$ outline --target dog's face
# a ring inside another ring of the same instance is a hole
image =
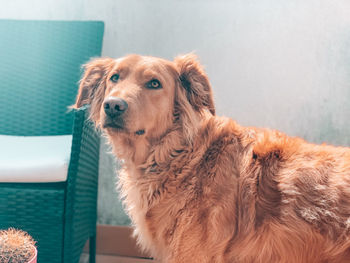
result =
[[[103,128],[110,136],[117,135],[125,135],[131,137],[143,136],[149,139],[155,139],[159,138],[176,124],[182,125],[187,137],[191,136],[196,116],[204,110],[208,110],[213,114],[215,114],[211,88],[208,79],[194,55],[188,55],[177,58],[174,62],[152,57],[130,55],[116,60],[109,58],[96,59],[85,65],[85,72],[81,81],[76,103],[74,107],[78,108],[85,104],[91,104],[91,118],[98,126]]]

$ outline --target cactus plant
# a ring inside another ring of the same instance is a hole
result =
[[[30,235],[23,231],[14,229],[15,228],[11,228],[7,230],[0,230],[0,263],[18,263],[29,262],[34,256],[36,252],[35,246],[35,242]]]

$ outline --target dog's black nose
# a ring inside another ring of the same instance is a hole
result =
[[[127,110],[128,106],[128,104],[123,99],[116,97],[110,97],[106,98],[103,105],[104,105],[104,110],[107,116],[112,117],[118,116],[122,114]]]

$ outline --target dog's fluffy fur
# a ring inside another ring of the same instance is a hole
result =
[[[173,62],[157,58],[132,55],[116,60],[108,58],[95,59],[86,65],[75,107],[91,103],[91,119],[100,127],[104,127],[107,118],[103,108],[103,101],[110,96],[122,98],[129,106],[122,119],[123,127],[113,128],[104,128],[115,155],[122,160],[124,168],[120,175],[120,187],[126,208],[132,220],[140,246],[162,262],[350,262],[350,148],[310,144],[299,138],[293,138],[273,130],[242,127],[231,119],[215,116],[212,92],[207,76],[194,55],[190,54],[176,58]],[[158,79],[163,87],[151,90],[146,84],[153,79]],[[119,73],[118,83],[109,80],[114,73]]]

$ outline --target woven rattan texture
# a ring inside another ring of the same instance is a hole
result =
[[[2,64],[0,68],[0,134],[33,136],[34,135],[54,135],[73,134],[72,152],[68,172],[67,182],[54,184],[10,184],[0,183],[0,229],[15,227],[28,231],[37,241],[38,251],[38,263],[78,263],[81,251],[88,238],[96,235],[97,184],[99,157],[99,135],[95,130],[91,122],[87,121],[88,111],[87,107],[67,113],[67,107],[74,102],[81,73],[80,66],[92,57],[101,55],[104,26],[102,22],[93,22],[33,21],[0,20],[0,60]]]
[[[17,184],[7,183],[9,184],[0,183],[0,229],[6,229],[11,226],[26,231],[37,241],[38,253],[38,262],[62,263],[63,232],[62,232],[64,221],[64,188],[62,184],[43,184],[39,185],[31,184]]]
[[[85,243],[88,238],[96,234],[97,202],[99,151],[100,136],[91,121],[87,120],[89,113],[87,109],[81,109],[75,112],[75,118],[73,134],[72,159],[72,164],[69,168],[69,174],[71,175],[68,179],[66,217],[72,220],[67,221],[65,238],[65,251],[64,262],[78,262],[81,253]],[[78,158],[75,162],[74,158]]]
[[[21,135],[46,135],[71,134],[72,124],[72,114],[67,114],[67,106],[73,104],[77,91],[78,82],[81,74],[80,69],[82,64],[86,63],[91,57],[99,56],[101,51],[103,32],[103,22],[55,21],[34,21],[0,20],[0,59],[1,63],[0,72],[0,114],[1,118],[0,125],[0,134]]]
[[[37,242],[38,248],[38,263],[48,262],[53,263],[78,263],[83,248],[88,238],[96,235],[97,202],[99,151],[100,135],[95,129],[91,121],[87,120],[89,108],[85,107],[73,112],[74,120],[72,150],[67,182],[63,183],[39,184],[0,183],[0,229],[6,229],[10,227],[19,228],[29,232]]]

